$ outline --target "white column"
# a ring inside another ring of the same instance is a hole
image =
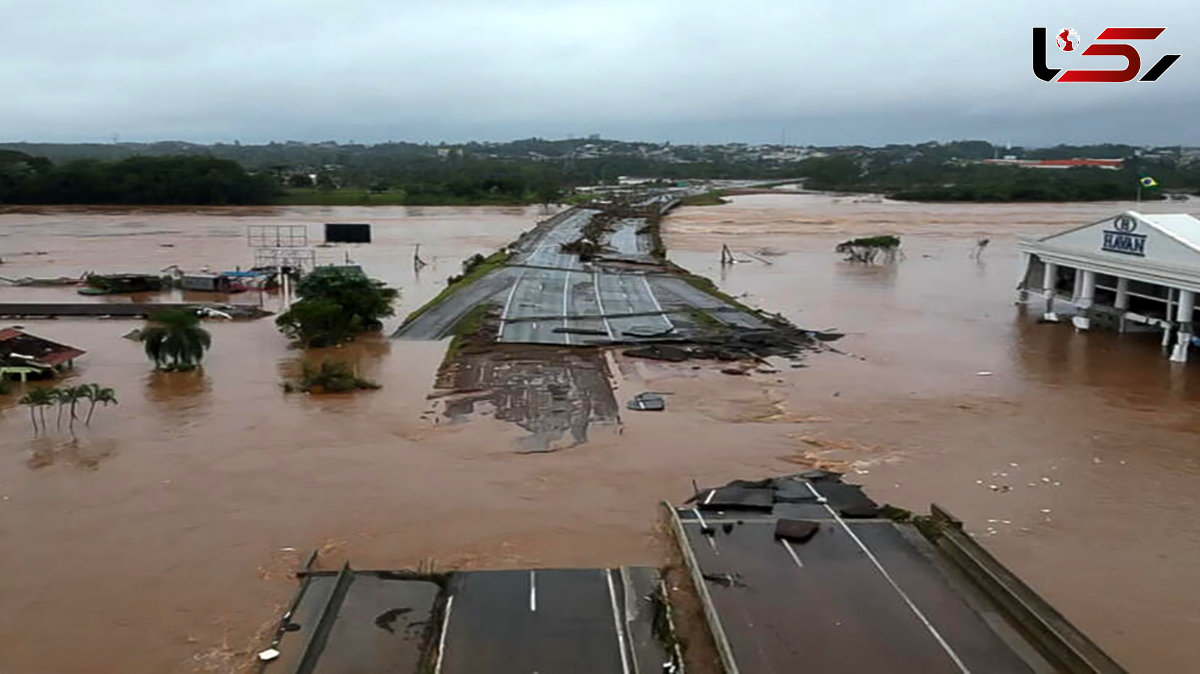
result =
[[[1077,309],[1076,315],[1072,317],[1072,323],[1078,331],[1085,331],[1090,329],[1090,318],[1087,311],[1093,303],[1095,287],[1095,272],[1086,270],[1076,269],[1076,288],[1074,302]]]
[[[1083,271],[1077,268],[1075,269],[1074,282],[1072,294],[1072,303],[1077,303],[1082,294],[1083,276]]]
[[[1128,310],[1129,298],[1128,292],[1129,280],[1128,278],[1121,277],[1117,279],[1116,296],[1114,303],[1116,309],[1124,311]]]
[[[1051,262],[1044,261],[1044,266],[1042,288],[1045,298],[1045,307],[1043,320],[1051,322],[1057,322],[1058,318],[1054,310],[1054,297],[1058,265]]]
[[[1092,271],[1080,270],[1081,278],[1079,285],[1079,291],[1076,303],[1079,308],[1085,309],[1091,306],[1094,300],[1095,286],[1095,273]]]
[[[1179,290],[1176,318],[1179,328],[1177,332],[1177,342],[1170,359],[1175,362],[1187,362],[1189,349],[1193,331],[1193,314],[1195,306],[1195,292],[1187,290]]]

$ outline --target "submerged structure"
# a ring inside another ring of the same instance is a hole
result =
[[[0,378],[18,379],[23,382],[29,379],[40,379],[54,376],[58,371],[73,367],[74,359],[85,354],[83,350],[29,334],[15,328],[0,329]]]
[[[1024,301],[1033,293],[1044,298],[1044,320],[1057,321],[1060,310],[1070,311],[1075,329],[1086,330],[1103,325],[1124,332],[1162,332],[1162,344],[1173,361],[1187,362],[1189,349],[1197,341],[1196,320],[1196,294],[1200,292],[1200,220],[1188,214],[1143,214],[1132,210],[1111,217],[1044,237],[1019,241],[1023,257],[1023,272],[1019,286]]]

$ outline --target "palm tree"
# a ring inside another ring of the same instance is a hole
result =
[[[98,403],[102,403],[106,407],[110,404],[118,404],[118,401],[112,388],[106,388],[102,387],[98,384],[93,383],[88,385],[89,393],[87,396],[90,402],[89,410],[85,420],[85,426],[89,425],[95,408]]]
[[[37,416],[35,414],[35,410],[41,410],[42,428],[46,429],[46,421],[44,407],[55,404],[56,395],[53,389],[39,387],[29,390],[19,401],[20,404],[28,405],[35,434],[38,430]]]
[[[57,416],[56,427],[61,430],[61,421],[63,412],[66,405],[69,401],[68,389],[51,388],[53,389],[47,389],[50,401],[57,404]]]
[[[141,336],[146,354],[155,364],[156,368],[172,371],[193,369],[200,363],[206,350],[211,346],[211,335],[199,325],[200,321],[194,312],[188,309],[162,310],[150,317],[151,325],[143,329]]]
[[[70,413],[69,428],[73,433],[73,422],[78,419],[76,412],[77,403],[82,399],[86,398],[90,399],[92,394],[91,386],[86,384],[61,389],[60,396],[65,397],[70,405]]]

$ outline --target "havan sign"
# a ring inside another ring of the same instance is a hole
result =
[[[1114,230],[1104,230],[1103,235],[1103,242],[1101,248],[1104,251],[1137,256],[1145,256],[1146,235],[1133,233],[1137,227],[1137,223],[1132,217],[1123,215],[1116,218],[1113,222]]]

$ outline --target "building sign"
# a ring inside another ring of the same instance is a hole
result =
[[[1103,235],[1103,241],[1101,249],[1104,251],[1137,256],[1145,256],[1146,235],[1134,233],[1137,227],[1137,223],[1135,219],[1125,214],[1114,219],[1113,224],[1113,230],[1104,230]]]

